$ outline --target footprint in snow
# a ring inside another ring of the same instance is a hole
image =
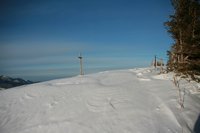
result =
[[[24,99],[32,99],[36,96],[31,95],[26,93],[24,96]]]
[[[53,101],[53,102],[47,104],[48,108],[52,108],[59,103],[57,101]]]
[[[158,107],[157,106],[156,111],[160,111],[160,107]]]

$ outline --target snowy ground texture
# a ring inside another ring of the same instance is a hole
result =
[[[110,71],[94,74],[63,79],[54,80],[15,88],[7,90],[0,90],[0,133],[187,133],[200,132],[199,129],[200,99],[198,89],[199,85],[198,84],[182,82],[181,85],[186,88],[184,99],[184,107],[182,110],[177,102],[178,96],[178,91],[171,80],[172,80],[172,74],[165,74],[159,75],[151,68],[139,68],[137,69]]]

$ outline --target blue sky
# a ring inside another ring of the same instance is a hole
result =
[[[123,69],[149,66],[155,54],[166,59],[166,52],[172,43],[172,41],[163,24],[168,18],[173,11],[169,0],[150,0],[146,1],[136,0],[2,0],[0,6],[0,74],[28,79],[38,81],[53,79],[57,78],[74,76],[79,74],[79,61],[77,57],[80,51],[84,57],[84,67],[85,73],[92,73],[106,70],[117,69]]]

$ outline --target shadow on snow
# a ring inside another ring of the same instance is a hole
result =
[[[194,129],[194,133],[200,133],[200,114],[195,124]]]

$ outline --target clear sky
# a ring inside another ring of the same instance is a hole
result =
[[[168,20],[168,16],[172,13],[172,8],[169,0],[148,0],[144,1],[140,0],[1,0],[0,5],[0,75],[6,75],[14,77],[19,77],[36,81],[47,80],[57,78],[74,76],[79,74],[79,61],[77,57],[81,51],[84,58],[84,67],[85,73],[92,73],[100,71],[115,69],[124,69],[138,67],[144,67],[149,66],[155,54],[165,59],[167,59],[166,52],[172,43],[172,41],[163,24],[164,22]]]

